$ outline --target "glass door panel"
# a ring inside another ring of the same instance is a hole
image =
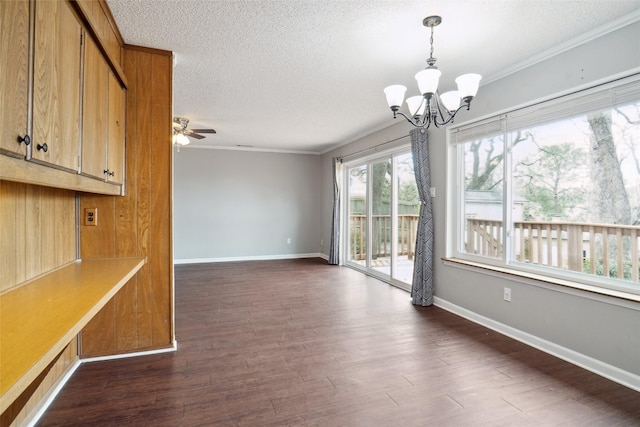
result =
[[[371,255],[370,264],[372,269],[387,276],[391,276],[391,236],[392,232],[391,221],[391,159],[370,164],[371,176],[370,190],[371,198],[371,237]]]
[[[366,267],[366,261],[367,257],[366,250],[367,244],[366,240],[368,224],[367,219],[367,166],[364,165],[348,169],[348,209],[348,242],[347,247],[348,249],[347,260]]]
[[[394,170],[397,179],[395,181],[395,198],[397,221],[397,246],[393,274],[393,278],[409,285],[412,283],[415,245],[420,204],[417,187],[415,179],[413,161],[411,152],[396,157]]]

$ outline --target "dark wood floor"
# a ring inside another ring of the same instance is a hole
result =
[[[69,425],[202,426],[274,426],[293,425],[320,426],[640,426],[640,394],[622,386],[435,307],[412,307],[407,293],[344,267],[328,266],[322,259],[294,260],[176,266],[176,326],[178,352],[81,365],[38,424],[42,426]]]

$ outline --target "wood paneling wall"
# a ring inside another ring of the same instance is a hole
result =
[[[133,47],[121,50],[122,40],[104,1],[95,2],[86,0],[83,5],[90,6],[92,19],[98,24],[97,33],[107,41],[107,50],[119,66],[123,65],[128,80],[127,107],[126,197],[102,196],[0,180],[0,294],[74,260],[79,257],[147,256],[147,263],[82,332],[83,356],[113,354],[173,346],[174,336],[173,311],[173,280],[171,194],[172,147],[171,142],[172,110],[172,56],[170,52]],[[77,361],[77,343],[74,339],[51,367],[8,409],[0,417],[0,425],[19,425],[28,419],[56,383]],[[99,208],[98,227],[83,227],[84,206]],[[1,55],[3,62],[11,59]]]
[[[36,277],[51,271],[76,259],[76,193],[71,191],[12,182],[0,180],[0,292],[5,292]],[[74,340],[50,370],[45,373],[26,390],[17,401],[0,416],[0,425],[17,425],[26,419],[37,409],[43,398],[71,366],[73,361],[77,360],[77,347]],[[24,315],[38,315],[31,312]]]
[[[174,341],[173,308],[173,273],[171,196],[172,186],[172,56],[169,52],[131,46],[126,46],[124,52],[124,70],[128,80],[126,126],[126,195],[122,197],[87,195],[80,195],[80,215],[87,208],[98,208],[98,226],[80,226],[80,258],[142,256],[147,256],[147,263],[123,288],[116,296],[82,331],[81,356],[88,357],[170,347]]]
[[[76,219],[75,192],[0,180],[0,293],[28,280],[52,270],[76,259]]]

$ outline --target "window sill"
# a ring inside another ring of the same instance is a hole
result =
[[[623,306],[638,309],[637,303],[640,302],[640,295],[611,289],[603,288],[574,281],[563,279],[501,267],[469,261],[458,258],[440,258],[444,265],[463,269],[503,278],[508,278],[520,282],[548,289]]]

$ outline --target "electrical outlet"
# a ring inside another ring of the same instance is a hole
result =
[[[291,244],[291,238],[287,238],[287,244]]]
[[[511,302],[511,289],[506,287],[504,289],[504,300],[508,302]]]
[[[436,187],[430,187],[430,196],[433,198],[437,197],[436,196]]]
[[[97,226],[97,222],[98,218],[97,213],[97,208],[85,208],[84,211],[84,225],[87,226]]]

